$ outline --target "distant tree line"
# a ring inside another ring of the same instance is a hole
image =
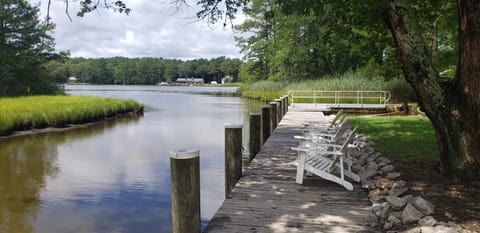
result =
[[[241,59],[233,59],[222,57],[214,58],[209,60],[205,59],[199,59],[184,61],[175,59],[153,58],[136,58],[114,57],[112,58],[97,58],[93,59],[79,58],[69,58],[51,61],[46,64],[47,69],[54,77],[57,83],[64,83],[68,81],[69,77],[73,77],[77,78],[78,82],[96,84],[130,84],[153,85],[162,82],[174,83],[177,78],[202,78],[207,82],[216,81],[220,83],[223,77],[230,76],[235,82],[238,78],[239,69],[242,63]]]

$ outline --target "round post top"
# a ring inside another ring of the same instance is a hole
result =
[[[170,151],[170,157],[176,159],[190,159],[194,158],[199,157],[199,153],[200,154],[198,149],[193,149],[191,150],[182,150]]]

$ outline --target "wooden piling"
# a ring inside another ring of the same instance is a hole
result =
[[[238,125],[226,124],[225,127],[225,195],[227,198],[234,187],[236,183],[240,178],[242,174],[242,125]]]
[[[289,112],[288,111],[289,103],[289,99],[288,95],[285,95],[285,113]]]
[[[249,159],[252,160],[259,151],[262,143],[262,140],[261,135],[262,137],[261,129],[262,131],[261,122],[261,114],[259,113],[250,113],[250,126],[249,133],[250,131],[249,138],[249,147],[250,151]]]
[[[277,125],[277,102],[270,102],[270,117],[271,131],[273,132]]]
[[[171,183],[172,203],[172,233],[185,233],[190,232],[197,233],[201,233],[200,202],[200,181],[199,150],[190,150],[186,151],[174,151],[170,152]]]
[[[263,106],[262,109],[262,143],[265,143],[270,136],[271,134],[271,129],[270,110],[270,106]]]
[[[280,97],[280,107],[282,110],[282,118],[284,117],[287,112],[285,110],[285,96],[281,96],[283,97]]]
[[[275,99],[277,112],[277,126],[278,124],[281,120],[282,118],[282,114],[281,103],[280,99]]]

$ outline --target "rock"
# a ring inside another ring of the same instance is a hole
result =
[[[367,171],[376,171],[378,170],[378,166],[377,163],[376,163],[372,161],[373,162],[369,162],[367,167]]]
[[[424,215],[421,211],[417,210],[413,205],[409,203],[406,206],[402,213],[401,218],[403,223],[406,224],[413,222],[416,222],[421,219]]]
[[[438,225],[434,227],[429,226],[425,226],[421,227],[421,232],[424,233],[459,233],[457,230],[452,228],[440,225]]]
[[[353,164],[351,168],[352,168],[352,171],[358,174],[363,170],[361,169],[364,169],[361,165],[357,164]]]
[[[374,196],[369,199],[372,204],[377,203],[385,198],[385,196],[383,195],[377,195],[379,196]]]
[[[385,219],[387,215],[389,208],[390,210],[390,205],[386,202],[378,204],[373,204],[372,209],[376,216],[382,219]]]
[[[392,223],[393,224],[401,224],[402,222],[400,219],[391,214],[390,215],[387,219],[387,221]]]
[[[423,233],[421,229],[422,228],[416,227],[412,228],[408,230],[400,232],[402,233]]]
[[[361,166],[363,166],[367,165],[368,162],[367,161],[368,155],[364,154],[357,160],[357,164]]]
[[[367,146],[364,146],[364,148],[362,148],[365,153],[370,153],[368,154],[373,153],[375,152],[375,149],[371,147]]]
[[[460,228],[459,225],[452,221],[448,221],[448,226],[452,228],[458,228],[456,229]]]
[[[371,190],[376,188],[375,186],[375,182],[372,180],[367,180],[361,179],[362,187],[362,188]]]
[[[391,160],[383,156],[378,156],[376,160],[378,164],[379,163],[390,164],[391,162]]]
[[[448,223],[446,222],[441,221],[437,223],[437,225],[441,225],[447,227],[448,227]]]
[[[381,190],[379,189],[373,189],[375,190],[371,190],[368,195],[369,198],[371,198],[375,196],[379,196],[381,194]]]
[[[367,161],[370,165],[370,163],[374,163],[377,164],[375,161],[378,156],[379,156],[378,153],[372,153],[372,155],[371,153],[367,159]]]
[[[388,196],[385,198],[386,200],[392,208],[394,210],[402,210],[406,204],[406,201],[401,198],[400,198],[396,196]]]
[[[361,180],[367,180],[371,177],[376,175],[377,173],[378,175],[378,171],[374,170],[367,170],[366,172],[360,173],[359,174]]]
[[[417,196],[418,197],[413,198],[411,202],[412,204],[413,205],[425,215],[429,215],[434,213],[434,205],[430,202],[426,200],[421,197]]]
[[[408,191],[408,188],[407,187],[404,187],[400,188],[393,188],[388,191],[388,195],[393,196],[397,196],[397,197],[402,195],[403,194]],[[408,200],[404,200],[405,202]]]
[[[418,221],[419,226],[433,226],[438,222],[431,216],[427,216],[425,217],[424,217]]]
[[[407,183],[407,182],[403,180],[398,180],[400,181],[396,181],[394,185],[394,187],[399,188],[405,187]]]
[[[457,220],[458,218],[453,216],[450,212],[446,211],[444,212],[446,213],[444,213],[447,218],[447,219],[452,220]]]
[[[376,181],[376,187],[380,188],[381,189],[392,188],[394,184],[394,181],[393,181],[389,179],[381,178]]]
[[[410,195],[407,195],[401,198],[403,199],[408,203],[412,202],[410,201],[413,200],[413,196],[409,194]]]
[[[397,172],[390,172],[392,173],[388,173],[385,178],[389,179],[393,179],[392,180],[397,178],[401,176],[401,173]]]
[[[392,165],[388,165],[384,166],[379,170],[385,173],[390,173],[394,171],[394,166]]]
[[[363,154],[363,153],[357,150],[351,150],[350,153],[351,156],[356,158],[360,158]]]
[[[393,227],[393,224],[389,222],[386,222],[384,226],[384,229],[387,230]]]
[[[390,213],[390,216],[392,216],[398,219],[402,219],[401,218],[402,211],[394,211]]]
[[[362,185],[371,185],[375,186],[375,181],[368,179],[360,179],[360,183],[362,183]]]

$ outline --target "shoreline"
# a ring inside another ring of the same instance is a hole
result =
[[[49,133],[62,132],[73,130],[75,129],[86,128],[97,125],[107,122],[112,121],[123,118],[138,117],[143,116],[143,109],[141,110],[133,111],[122,113],[117,114],[110,117],[106,117],[102,119],[83,123],[75,124],[67,124],[63,127],[55,127],[37,128],[22,130],[15,131],[10,134],[6,135],[1,135],[0,140],[4,140],[13,138],[33,135]]]

